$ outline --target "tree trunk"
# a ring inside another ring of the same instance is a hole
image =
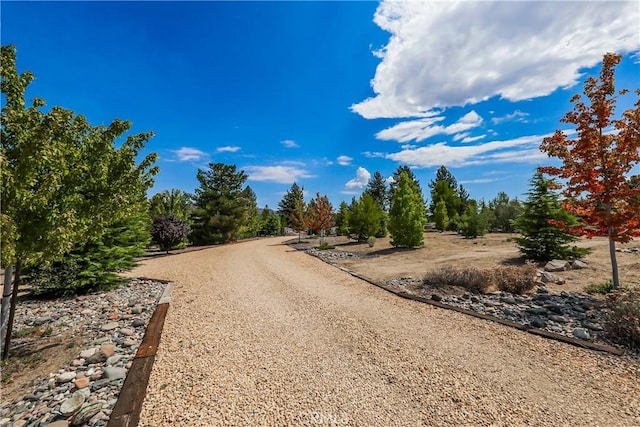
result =
[[[3,361],[8,358],[9,349],[10,345],[13,326],[20,280],[21,273],[22,267],[22,260],[18,260],[16,265],[13,288],[10,303],[11,301],[7,327],[2,356]]]
[[[617,261],[616,254],[615,245],[615,241],[609,236],[609,247],[611,263],[612,267],[613,287],[614,289],[618,289],[620,284],[619,281],[619,277]]]
[[[4,271],[4,283],[1,306],[0,315],[0,343],[4,343],[5,333],[7,329],[9,310],[10,307],[11,289],[13,273],[13,264],[9,264]]]

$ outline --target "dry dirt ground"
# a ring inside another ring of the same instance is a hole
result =
[[[500,265],[511,265],[523,263],[516,245],[511,239],[518,234],[494,233],[475,239],[466,239],[452,232],[427,232],[424,236],[424,247],[417,249],[397,249],[392,247],[389,238],[378,239],[372,249],[365,243],[359,243],[344,237],[329,237],[326,242],[336,245],[336,249],[359,254],[372,255],[369,257],[337,260],[336,263],[376,280],[382,280],[409,276],[422,277],[426,272],[443,267],[466,267],[491,268]],[[576,246],[593,249],[583,260],[589,265],[588,269],[553,273],[566,281],[565,285],[547,285],[550,291],[564,291],[583,292],[586,285],[603,283],[611,278],[611,268],[608,243],[606,238],[595,238],[591,240],[583,239],[577,241]],[[640,254],[618,252],[617,256],[620,272],[620,280],[623,285],[640,287]],[[640,241],[636,240],[623,245],[617,244],[619,248],[640,247]]]
[[[480,319],[399,298],[304,253],[281,244],[288,238],[272,238],[143,261],[130,275],[170,279],[176,284],[142,411],[141,426],[322,425],[395,426],[424,425],[513,426],[640,426],[640,372],[637,362],[559,343]],[[409,253],[391,253],[389,258],[380,256],[376,262],[396,269],[388,272],[392,276],[424,272],[417,260],[409,268],[398,265]],[[460,250],[474,242],[460,241]]]

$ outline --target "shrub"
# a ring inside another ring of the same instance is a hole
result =
[[[493,284],[501,291],[516,294],[521,294],[529,292],[536,286],[537,267],[531,263],[527,263],[524,267],[510,266],[503,266],[496,268],[493,272]]]
[[[603,326],[606,336],[613,342],[621,344],[636,350],[640,350],[640,289],[626,289],[609,294],[607,300],[607,312]]]
[[[316,248],[319,250],[326,250],[335,249],[335,247],[336,246],[332,245],[326,243],[323,243]]]
[[[369,247],[373,248],[376,242],[376,237],[372,236],[369,236],[367,240],[367,243]]]
[[[424,285],[441,286],[455,286],[462,287],[474,293],[481,293],[486,292],[491,283],[491,276],[489,270],[481,270],[473,267],[461,269],[456,269],[448,267],[427,273],[423,281]]]
[[[448,267],[430,272],[426,275],[423,281],[424,285],[439,286],[456,286],[464,288],[471,292],[478,293],[483,293],[487,291],[492,284],[502,291],[517,294],[521,294],[530,291],[535,286],[536,274],[537,270],[534,264],[528,264],[524,267],[506,266],[501,266],[494,269],[478,269],[473,267],[460,269]]]
[[[585,292],[592,294],[607,294],[614,290],[613,281],[609,280],[598,284],[591,284],[585,287]]]
[[[175,246],[183,242],[186,238],[190,231],[189,225],[185,222],[171,215],[159,215],[154,218],[151,233],[152,239],[159,244],[161,250],[168,251]]]

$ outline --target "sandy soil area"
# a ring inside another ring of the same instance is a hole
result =
[[[491,268],[500,265],[510,265],[523,263],[516,245],[511,239],[519,234],[494,233],[475,239],[466,239],[452,232],[427,232],[424,237],[425,247],[416,249],[394,249],[387,238],[378,239],[372,249],[365,243],[359,243],[344,237],[334,237],[327,239],[339,250],[370,256],[345,260],[337,260],[336,263],[363,274],[375,280],[382,280],[408,276],[421,277],[428,271],[444,267],[466,267]],[[548,285],[549,290],[558,292],[562,291],[583,292],[586,285],[603,283],[611,278],[611,269],[608,242],[605,238],[595,238],[591,240],[583,239],[577,242],[577,246],[593,249],[583,260],[589,265],[588,269],[553,273],[566,281],[565,285]],[[640,287],[640,254],[618,252],[617,256],[620,272],[620,280],[623,285]],[[623,245],[617,244],[619,248],[640,247],[640,241],[636,240]]]
[[[254,241],[146,261],[130,275],[174,280],[175,289],[142,411],[141,426],[318,425],[400,426],[416,425],[537,426],[640,426],[640,369],[635,362],[555,342],[482,320],[395,297],[313,257],[281,244],[285,238]],[[382,257],[377,260],[396,267],[390,275],[412,274],[411,267],[403,267]]]

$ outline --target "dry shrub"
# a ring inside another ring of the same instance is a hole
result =
[[[532,290],[536,286],[537,267],[531,263],[527,263],[526,265],[521,267],[515,266],[500,266],[493,271],[494,278],[493,282],[500,291],[516,294],[523,294]]]
[[[464,288],[471,292],[478,293],[485,293],[493,283],[501,291],[517,294],[521,294],[530,291],[535,285],[537,270],[534,264],[528,264],[524,267],[506,266],[500,266],[494,269],[478,269],[473,267],[460,269],[449,267],[444,268],[427,273],[423,281],[424,284],[437,287],[444,286],[455,286]]]
[[[456,269],[447,267],[427,273],[423,281],[424,285],[439,286],[455,286],[462,287],[474,293],[482,293],[487,290],[491,283],[491,275],[489,270],[482,270],[475,268]]]
[[[609,294],[607,298],[607,313],[604,324],[604,329],[605,333],[610,340],[636,350],[640,350],[640,289],[626,289]]]

